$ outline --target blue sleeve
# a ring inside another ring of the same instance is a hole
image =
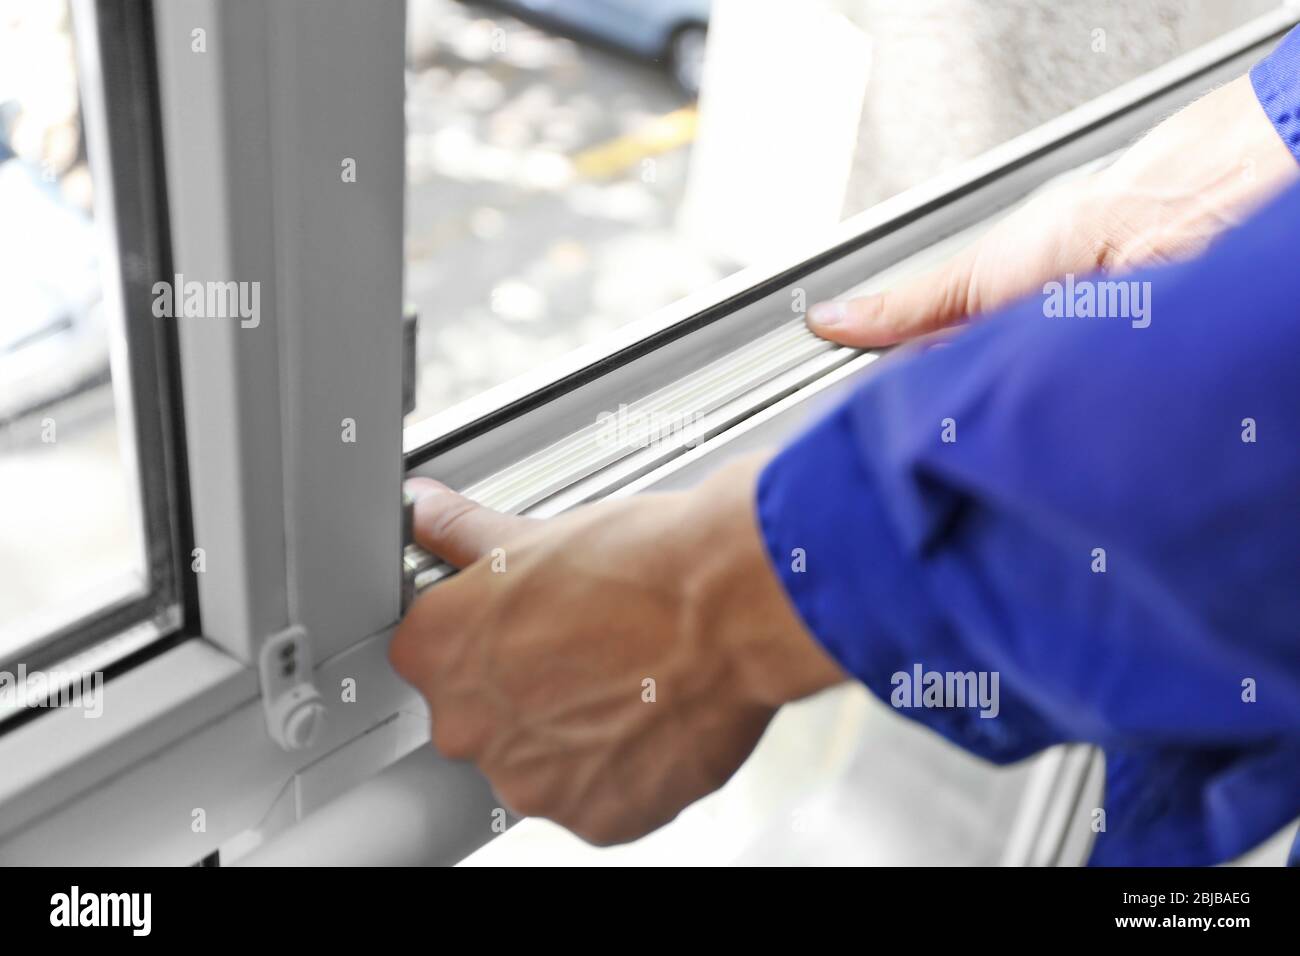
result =
[[[1300,239],[1300,188],[1296,186],[1196,261],[1130,275],[1126,312],[1117,280],[1067,279],[966,330],[950,344],[901,358],[889,357],[853,397],[774,458],[760,478],[756,508],[770,558],[806,626],[839,662],[880,698],[975,754],[1001,763],[1016,760],[1057,742],[1086,741],[1106,748],[1106,828],[1095,843],[1093,863],[1208,864],[1236,856],[1300,815],[1300,325],[1295,266]]]
[[[1300,162],[1300,27],[1291,30],[1275,50],[1251,69],[1250,78],[1255,93],[1265,113],[1295,158]]]

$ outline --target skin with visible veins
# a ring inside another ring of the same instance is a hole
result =
[[[769,564],[754,514],[754,482],[765,458],[756,456],[731,465],[691,492],[649,495],[591,505],[546,522],[497,515],[428,480],[414,479],[416,541],[464,570],[420,596],[397,632],[389,654],[398,672],[423,692],[431,706],[434,744],[447,756],[476,761],[505,805],[519,814],[547,816],[596,844],[627,841],[666,823],[688,804],[721,786],[750,754],[779,705],[842,681],[845,675],[803,628]]]

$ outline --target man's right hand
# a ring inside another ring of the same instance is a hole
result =
[[[936,270],[876,295],[815,305],[808,312],[808,325],[820,336],[852,347],[880,347],[904,341],[994,309],[1068,273],[1118,272],[1136,266],[1195,257],[1219,232],[1237,223],[1299,176],[1300,168],[1261,108],[1245,75],[1210,94],[1158,125],[1109,167],[1044,193],[1012,213],[977,241]]]

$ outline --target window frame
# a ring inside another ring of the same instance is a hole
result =
[[[305,815],[428,742],[427,709],[387,664],[386,647],[401,608],[399,484],[404,473],[433,473],[460,486],[490,480],[624,401],[651,394],[753,344],[754,331],[789,324],[789,290],[800,285],[810,301],[833,294],[1006,208],[1043,181],[1126,143],[1176,107],[1243,71],[1300,17],[1294,9],[1278,9],[950,173],[848,221],[795,264],[748,270],[556,364],[404,433],[401,422],[401,268],[403,164],[400,119],[404,10],[402,0],[376,0],[360,19],[348,0],[278,0],[273,4],[222,4],[215,0],[171,0],[153,6],[174,270],[219,279],[255,275],[266,262],[273,335],[258,340],[235,327],[177,323],[195,543],[218,542],[195,591],[203,627],[107,681],[104,717],[88,721],[72,710],[46,711],[0,737],[0,765],[21,769],[0,779],[0,863],[192,863],[218,850],[230,859],[293,828]],[[649,448],[538,499],[534,514],[687,480],[754,444],[783,440],[831,397],[852,386],[878,356],[827,347],[802,365],[741,388],[693,448]],[[261,644],[293,624],[306,627],[315,659],[314,683],[332,693],[349,676],[362,690],[355,705],[330,705],[323,737],[307,750],[283,751],[268,738],[255,665]],[[1079,810],[1096,754],[1084,748],[1042,759],[1042,806],[1030,807],[1015,851],[1023,861],[1065,862],[1087,848],[1067,847],[1058,823]],[[491,792],[475,770],[436,759],[438,821],[422,834],[429,860],[451,861],[490,837]],[[339,393],[365,433],[357,459],[340,464],[333,425]],[[322,162],[334,177],[344,156],[357,158],[362,195],[341,199],[328,175],[303,172]],[[191,28],[207,29],[207,54],[188,53]],[[324,133],[317,122],[341,98],[347,102]],[[467,835],[463,821],[482,811],[483,831]],[[205,810],[205,830],[190,826],[198,808]],[[323,408],[330,430],[313,425]],[[368,376],[344,374],[361,363]]]
[[[305,628],[319,661],[396,621],[400,606],[401,511],[402,203],[404,181],[402,92],[403,8],[399,0],[373,4],[373,13],[336,0],[317,5],[299,0],[241,6],[189,0],[157,5],[160,67],[169,83],[163,106],[175,262],[182,275],[260,281],[263,322],[254,329],[229,321],[179,321],[195,542],[205,549],[206,569],[197,579],[205,636],[244,662],[255,662],[262,640],[295,624]],[[357,182],[341,182],[340,161],[357,159]],[[356,421],[356,442],[349,447],[340,440],[344,418]],[[206,51],[192,50],[195,29],[205,30]]]

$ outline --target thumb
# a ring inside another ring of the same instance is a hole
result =
[[[537,523],[535,519],[503,514],[478,504],[430,478],[412,478],[405,482],[404,489],[415,499],[413,528],[415,543],[458,568],[465,567],[524,532]]]
[[[940,329],[966,318],[972,295],[973,271],[979,248],[975,244],[932,272],[906,281],[894,288],[875,294],[843,301],[817,303],[807,313],[807,324],[815,334],[839,344],[861,348],[889,346]]]

